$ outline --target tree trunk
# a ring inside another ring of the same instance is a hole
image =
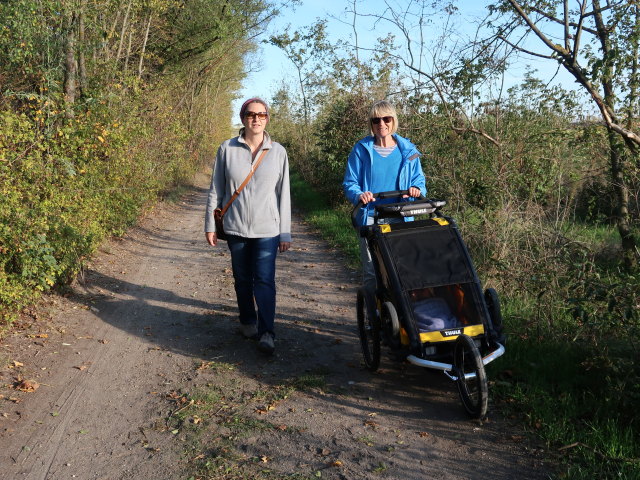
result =
[[[76,17],[75,13],[70,13],[67,25],[67,29],[65,39],[64,81],[64,98],[66,109],[65,117],[70,118],[74,117],[73,108],[73,104],[75,103],[76,95],[77,69],[77,65],[75,57],[75,31]]]
[[[637,260],[636,241],[632,232],[629,210],[630,194],[629,189],[624,174],[626,161],[625,158],[628,152],[619,135],[609,129],[608,136],[610,148],[610,162],[611,176],[616,203],[615,206],[616,222],[621,241],[622,250],[624,264],[626,271],[633,271],[637,266]]]
[[[142,75],[143,71],[143,64],[146,47],[148,41],[151,22],[152,16],[150,12],[149,15],[144,36],[143,43],[140,55],[138,67],[138,79],[140,79]]]
[[[86,0],[81,1],[81,8],[78,19],[78,40],[79,44],[78,53],[78,77],[81,96],[84,96],[86,88],[87,82],[86,63],[85,56],[85,12]]]
[[[612,184],[614,190],[616,222],[621,241],[622,253],[624,266],[627,271],[633,271],[637,266],[637,251],[635,238],[632,233],[629,210],[629,188],[625,174],[626,158],[628,154],[633,154],[633,150],[626,146],[621,136],[608,126],[608,138],[610,150],[610,168]],[[614,86],[614,72],[611,64],[605,61],[601,82],[604,94],[604,102],[609,111],[616,112],[616,94]],[[594,17],[597,28],[598,38],[605,58],[610,57],[612,49],[610,33],[602,17],[599,0],[593,0],[592,4],[595,13]]]
[[[116,61],[119,61],[121,59],[122,51],[124,43],[124,39],[128,25],[129,15],[131,7],[132,2],[133,1],[129,0],[127,8],[122,23],[118,48],[116,56]]]

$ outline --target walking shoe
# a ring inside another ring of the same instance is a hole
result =
[[[251,339],[256,339],[258,335],[257,325],[254,323],[250,324],[241,324],[241,332],[244,337]]]
[[[261,337],[259,342],[258,347],[262,352],[269,354],[273,354],[275,348],[273,335],[269,332],[265,332]]]

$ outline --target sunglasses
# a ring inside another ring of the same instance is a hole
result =
[[[377,117],[371,118],[371,122],[376,125],[380,124],[381,121],[383,121],[387,124],[388,124],[392,123],[393,119],[393,117],[391,116],[386,116],[382,117]]]
[[[246,119],[251,120],[252,118],[255,119],[263,120],[267,119],[268,115],[266,112],[246,112],[244,115]]]

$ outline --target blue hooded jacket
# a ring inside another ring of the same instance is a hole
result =
[[[346,198],[354,205],[358,203],[360,195],[369,190],[372,182],[374,136],[367,136],[356,143],[349,155],[343,182],[343,187]],[[401,136],[394,133],[393,137],[396,142],[402,157],[399,174],[398,185],[400,190],[406,190],[412,187],[419,188],[423,196],[427,194],[425,179],[420,160],[420,153],[412,142]],[[369,205],[361,209],[358,224],[366,225],[366,218],[369,214]],[[409,222],[412,218],[405,218]]]

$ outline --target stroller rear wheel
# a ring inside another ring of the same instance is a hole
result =
[[[400,337],[400,325],[397,313],[393,303],[387,301],[382,304],[381,319],[381,328],[386,339],[390,347],[397,350],[401,346]]]
[[[365,363],[366,367],[371,371],[376,371],[380,363],[380,320],[376,311],[375,300],[372,294],[368,293],[362,286],[357,293],[357,318],[359,335]]]
[[[497,291],[492,288],[485,289],[485,300],[491,319],[494,331],[496,336],[495,340],[504,345],[505,341],[503,322],[499,297]]]
[[[460,398],[465,408],[469,414],[475,418],[482,418],[486,416],[488,405],[488,387],[486,374],[480,353],[473,339],[466,335],[462,334],[457,338],[454,351],[454,362],[456,381]]]

